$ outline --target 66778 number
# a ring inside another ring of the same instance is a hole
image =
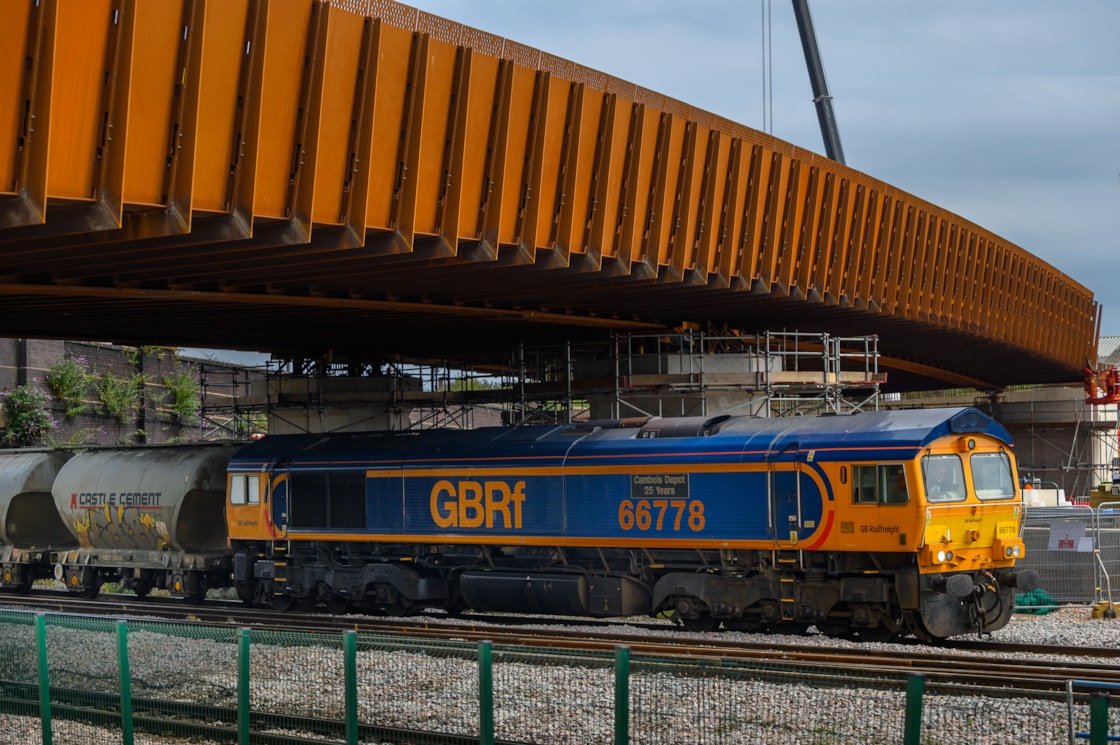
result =
[[[673,531],[680,531],[683,523],[693,532],[702,531],[705,525],[704,504],[699,500],[670,499],[638,500],[623,499],[619,505],[618,516],[619,525],[623,531],[637,530],[642,531],[654,530],[661,531],[671,525]]]

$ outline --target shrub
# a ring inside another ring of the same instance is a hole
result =
[[[2,432],[2,440],[5,445],[20,447],[36,446],[44,444],[54,425],[48,410],[48,397],[44,392],[24,384],[11,392],[3,394],[4,398],[3,405],[6,413],[7,425]]]
[[[95,378],[91,373],[85,359],[66,357],[50,367],[46,374],[46,379],[54,394],[56,399],[64,404],[66,417],[72,417],[84,411],[87,405],[86,397],[92,390]]]
[[[126,379],[117,377],[110,371],[106,371],[102,376],[99,390],[101,399],[108,414],[116,418],[123,423],[135,418],[135,414],[142,402],[142,394],[146,379],[144,375],[136,375]]]
[[[182,424],[192,424],[197,422],[200,408],[200,384],[196,373],[192,368],[177,366],[173,371],[163,376],[163,381],[168,390],[168,394],[171,398],[170,409]]]

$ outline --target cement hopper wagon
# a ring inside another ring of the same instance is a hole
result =
[[[114,581],[142,597],[155,588],[165,588],[174,596],[200,601],[208,588],[228,586],[230,572],[224,509],[227,464],[237,446],[230,444],[96,450],[77,455],[65,465],[54,482],[53,495],[57,509],[79,547],[56,555],[53,575],[71,591],[87,597],[96,596],[103,582]]]
[[[60,451],[22,450],[0,453],[0,588],[27,592],[36,579],[50,577],[50,551],[76,547],[77,542],[59,516],[51,493],[52,485],[61,468],[71,457],[71,453]]]

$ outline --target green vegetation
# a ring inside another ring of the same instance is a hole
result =
[[[102,376],[99,388],[100,397],[107,413],[123,423],[133,420],[143,400],[143,390],[147,380],[143,374],[138,374],[128,378],[119,378],[110,371],[106,371]]]
[[[46,393],[28,385],[23,385],[4,395],[3,407],[6,418],[6,425],[0,432],[0,441],[9,446],[23,447],[43,445],[55,425],[49,413],[49,402]]]
[[[50,367],[46,374],[46,379],[57,400],[64,404],[66,417],[72,417],[83,412],[87,407],[87,398],[94,390],[97,377],[90,371],[88,363],[83,357],[76,358],[66,357]]]
[[[184,425],[194,424],[198,422],[200,406],[200,385],[196,371],[188,367],[177,364],[173,371],[163,376],[163,382],[171,399],[169,407],[173,415]]]

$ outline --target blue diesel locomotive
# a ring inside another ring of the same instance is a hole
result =
[[[826,634],[884,641],[907,635],[930,639],[998,629],[1010,620],[1014,590],[1037,586],[1037,573],[1014,569],[1022,555],[1022,507],[1012,443],[1006,430],[979,410],[966,408],[879,412],[792,418],[715,417],[390,433],[270,436],[237,450],[229,462],[226,513],[233,583],[242,599],[283,608],[300,601],[322,602],[336,612],[352,606],[400,615],[427,608],[606,617],[669,613],[693,631],[717,628],[800,632],[813,625]]]

